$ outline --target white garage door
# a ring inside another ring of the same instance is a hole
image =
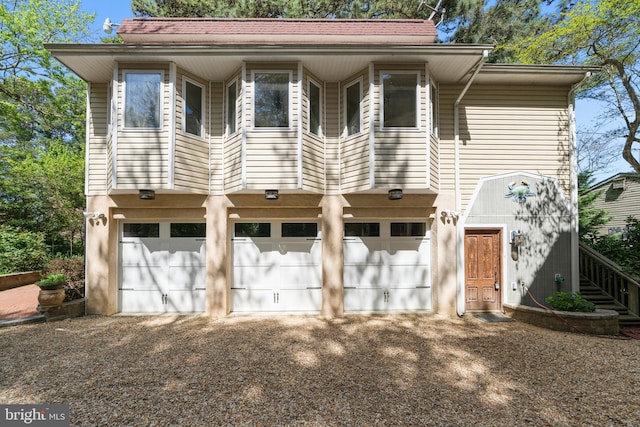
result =
[[[205,252],[205,224],[189,222],[147,222],[143,223],[122,223],[120,246],[119,304],[121,312],[132,313],[160,313],[165,312],[186,313],[203,312],[205,308],[205,289],[206,275]]]
[[[233,224],[232,241],[233,282],[231,292],[233,312],[302,311],[307,312],[316,312],[321,309],[322,295],[321,289],[322,281],[321,259],[322,247],[321,236],[317,222],[302,222],[270,221],[268,222],[237,222]]]
[[[344,252],[344,311],[396,311],[431,310],[430,238],[424,222],[400,222],[386,221],[384,222],[359,222],[345,223]]]

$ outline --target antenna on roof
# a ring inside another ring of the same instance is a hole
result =
[[[428,20],[432,20],[436,14],[440,14],[440,19],[435,25],[437,28],[441,24],[444,18],[445,12],[446,14],[446,9],[441,7],[442,0],[438,0],[438,1],[435,7],[433,7],[425,3],[425,0],[421,0],[418,6],[417,10],[419,11],[423,6],[432,11],[428,19]]]
[[[111,22],[109,18],[107,17],[104,22],[102,27],[104,32],[108,34],[111,34],[114,26],[119,26],[120,24],[115,23]]]

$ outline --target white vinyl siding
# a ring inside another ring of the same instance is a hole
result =
[[[226,81],[224,95],[224,99],[219,103],[224,107],[225,123],[225,133],[222,159],[225,161],[222,163],[224,183],[223,191],[228,193],[238,191],[242,189],[242,153],[243,129],[246,129],[246,123],[241,123],[243,105],[242,104],[242,92],[243,88],[240,70]],[[230,101],[229,96],[228,86],[232,82],[236,82],[235,118],[228,117],[229,110],[228,105]],[[235,120],[236,124],[236,132],[229,134],[227,123],[230,120]],[[211,99],[217,99],[214,95]],[[216,145],[212,143],[212,148]]]
[[[118,113],[117,172],[117,190],[137,190],[143,188],[163,189],[169,187],[168,179],[169,141],[169,113],[171,109],[168,104],[171,98],[169,91],[170,85],[168,79],[170,74],[168,67],[162,69],[159,64],[145,65],[139,65],[132,66],[123,65],[122,70],[119,74]],[[123,129],[124,117],[125,87],[123,83],[125,74],[131,72],[140,72],[161,73],[163,77],[161,98],[164,104],[160,109],[162,113],[160,127],[159,129]]]
[[[302,123],[304,131],[302,135],[302,188],[317,193],[323,193],[325,180],[324,171],[325,166],[323,138],[322,137],[324,104],[322,104],[323,98],[322,94],[323,88],[316,78],[311,77],[305,71],[304,75],[303,86],[305,89],[304,94],[302,118]],[[310,129],[311,113],[312,110],[316,110],[317,116],[317,125],[318,135],[307,131]],[[312,97],[317,96],[315,105],[312,109]]]
[[[368,68],[361,73],[348,80],[341,93],[342,118],[341,159],[340,165],[341,179],[341,191],[344,193],[367,190],[371,188],[370,179],[370,149],[369,126],[374,125],[366,120],[369,116],[369,96],[373,96],[369,93],[369,85],[364,83],[368,80]],[[346,99],[348,87],[352,87],[357,82],[360,86],[361,94],[360,108],[359,115],[361,124],[360,127],[360,132],[347,136],[348,132],[346,107],[347,103]]]
[[[328,194],[338,194],[340,190],[340,172],[341,168],[340,147],[340,139],[339,137],[341,133],[340,126],[339,108],[337,108],[340,98],[340,85],[337,83],[325,83],[325,105],[332,108],[325,108],[325,119],[324,134],[326,187],[325,192]]]
[[[209,169],[208,165],[209,151],[209,145],[204,138],[187,132],[177,132],[174,158],[174,189],[183,191],[207,193],[209,189]],[[204,82],[197,81],[194,76],[187,76],[179,71],[178,76],[176,103],[176,129],[180,129],[185,123],[184,112],[184,91],[187,81],[202,89],[202,103],[206,106],[210,105]],[[202,127],[203,136],[209,133],[206,120]],[[202,112],[203,119],[209,115],[208,110],[205,106]]]
[[[374,118],[378,121],[374,124],[375,134],[375,186],[382,189],[399,188],[406,190],[422,190],[427,189],[427,182],[430,182],[429,169],[431,169],[431,159],[434,154],[429,143],[426,111],[427,111],[427,97],[424,64],[411,64],[390,68],[386,63],[383,69],[376,69],[374,87],[375,110]],[[417,86],[415,96],[416,125],[412,128],[408,127],[384,127],[382,121],[384,117],[384,106],[383,95],[384,85],[382,78],[389,74],[393,76],[409,77]]]
[[[298,64],[247,64],[247,75],[249,79],[256,73],[271,72],[282,73],[290,75],[289,94],[289,110],[290,114],[289,127],[285,128],[253,128],[254,85],[248,83],[247,88],[246,104],[242,107],[247,109],[245,126],[247,126],[245,160],[246,173],[245,180],[245,189],[254,189],[261,190],[272,188],[281,190],[298,188],[298,159],[299,155],[298,132],[299,91],[298,76]]]
[[[569,87],[523,86],[483,86],[471,86],[460,105],[460,175],[463,204],[468,202],[480,178],[517,170],[557,178],[565,194],[569,195],[570,177],[567,93]],[[457,86],[440,86],[440,177],[441,191],[454,192],[454,148],[453,105],[463,87]]]
[[[85,191],[86,195],[101,195],[106,194],[107,186],[107,148],[108,126],[107,120],[108,114],[108,95],[109,85],[105,83],[92,83],[89,87],[89,99],[88,126],[87,133],[90,137],[87,152],[86,176]]]

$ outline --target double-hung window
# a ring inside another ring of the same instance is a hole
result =
[[[162,129],[162,83],[164,78],[162,71],[130,71],[124,73],[125,92],[124,109],[124,128],[151,129]]]
[[[344,91],[345,115],[345,127],[346,137],[360,133],[362,128],[362,114],[361,110],[362,94],[362,80],[358,80],[346,86]]]
[[[238,121],[237,112],[238,82],[239,81],[235,80],[228,85],[227,84],[226,105],[227,136],[233,135],[237,130],[237,119]]]
[[[204,107],[203,86],[197,84],[185,79],[183,85],[183,132],[200,137],[203,137],[203,125]]]
[[[381,72],[381,78],[382,88],[381,92],[382,100],[381,104],[382,128],[418,128],[419,104],[419,81],[420,75],[416,72]]]
[[[308,119],[309,127],[309,133],[317,136],[321,136],[321,101],[321,91],[320,86],[316,84],[310,80],[308,83],[308,93],[309,115]]]
[[[255,128],[290,128],[290,82],[292,77],[291,72],[285,71],[257,71],[253,73],[254,93],[254,107],[253,111]]]

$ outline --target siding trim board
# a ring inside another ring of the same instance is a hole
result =
[[[303,186],[303,132],[304,134],[303,124],[303,66],[301,62],[299,62],[297,68],[297,73],[298,73],[296,82],[298,94],[297,123],[297,188],[302,190]]]
[[[376,140],[375,112],[375,102],[376,100],[374,95],[375,91],[375,70],[374,65],[372,62],[369,66],[369,114],[368,118],[369,124],[369,189],[375,189],[375,167],[376,161],[375,144]]]
[[[176,64],[172,62],[169,66],[169,80],[168,84],[169,96],[169,106],[170,110],[169,114],[168,133],[168,156],[167,187],[172,190],[175,188],[176,142],[176,128],[175,124],[176,120],[176,89],[177,69]],[[162,108],[161,110],[161,118],[162,116]],[[161,98],[161,105],[162,103],[162,96]]]
[[[119,89],[119,65],[116,61],[114,67],[112,85],[112,114],[111,119],[113,123],[112,125],[111,154],[112,171],[111,176],[111,190],[118,190],[118,136],[120,127],[118,123],[118,119]]]

